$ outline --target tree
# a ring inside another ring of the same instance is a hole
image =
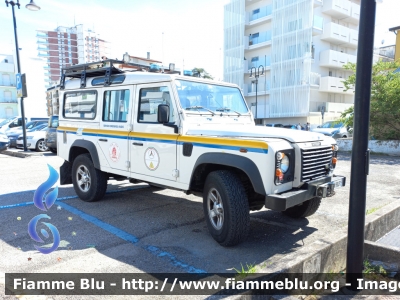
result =
[[[206,71],[205,70],[204,68],[194,68],[192,69],[193,75],[191,76],[196,77],[198,77],[208,79],[214,79],[213,76]]]
[[[370,112],[370,135],[376,139],[387,140],[400,140],[400,72],[396,71],[400,66],[400,62],[383,62],[379,61],[373,65],[372,74],[371,99]],[[346,90],[355,87],[356,77],[356,64],[350,63],[343,67],[354,72],[349,78],[343,81]],[[353,119],[354,107],[351,107],[343,112],[339,121],[349,126],[353,126]]]

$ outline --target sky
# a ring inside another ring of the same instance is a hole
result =
[[[58,26],[72,26],[82,24],[100,34],[100,38],[110,42],[109,58],[115,58],[122,59],[122,55],[126,52],[133,56],[145,57],[148,51],[152,59],[163,61],[164,65],[174,62],[177,68],[191,69],[195,67],[202,67],[218,80],[223,78],[223,7],[229,0],[113,0],[35,0],[36,4],[40,6],[41,10],[34,12],[24,8],[30,0],[20,0],[21,9],[16,9],[16,15],[21,61],[22,72],[27,74],[27,80],[29,86],[29,78],[35,77],[36,81],[43,75],[44,71],[40,68],[38,63],[31,58],[37,58],[36,29],[53,30]],[[397,15],[400,10],[400,0],[383,0],[383,3],[377,4],[375,39],[375,46],[395,44],[395,34],[387,30],[391,27],[400,26],[400,20]],[[9,53],[15,48],[11,7],[6,7],[5,2],[0,2],[0,54]]]

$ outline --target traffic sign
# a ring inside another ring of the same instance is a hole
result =
[[[26,75],[24,74],[17,73],[16,75],[16,79],[17,97],[19,98],[23,98],[27,97],[26,80]]]

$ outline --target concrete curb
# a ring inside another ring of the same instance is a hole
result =
[[[392,156],[400,156],[400,141],[396,140],[389,140],[385,141],[379,140],[369,140],[369,147],[371,151],[371,153],[384,154]],[[352,150],[353,141],[352,138],[346,138],[342,139],[337,139],[337,143],[339,147],[339,151],[349,152],[353,151]]]
[[[257,273],[325,273],[342,271],[346,266],[347,236],[347,228],[326,236],[326,238],[318,240],[309,245],[305,246],[299,250],[285,256],[280,261],[266,267],[269,262],[264,262],[257,265]],[[400,203],[399,201],[386,205],[376,212],[366,217],[365,236],[366,240],[370,240],[375,241],[391,230],[397,227],[400,223]]]
[[[365,241],[364,250],[364,256],[366,259],[378,261],[382,261],[385,263],[393,264],[397,264],[397,266],[400,266],[400,249],[398,248],[380,244],[373,242],[369,241]]]
[[[12,150],[3,150],[5,151],[1,151],[0,154],[4,154],[5,155],[17,157],[24,158],[34,156],[43,156],[43,153],[39,152],[29,152],[29,149],[28,152],[24,152],[23,150],[16,150],[18,151]]]

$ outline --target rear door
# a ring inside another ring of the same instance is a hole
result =
[[[131,99],[133,94],[133,90],[132,86],[122,86],[116,87],[111,87],[102,89],[102,96],[98,98],[102,103],[102,114],[100,124],[100,129],[97,136],[98,140],[97,142],[107,160],[108,163],[111,168],[119,170],[128,171],[129,169],[129,161],[128,157],[129,153],[128,148],[128,136],[132,126],[130,122],[132,109],[132,103]]]

